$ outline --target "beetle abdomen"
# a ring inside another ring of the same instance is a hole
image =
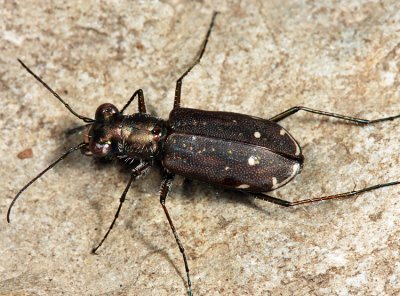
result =
[[[164,151],[163,166],[171,172],[191,178],[237,190],[241,190],[255,192],[264,192],[273,190],[284,185],[292,179],[301,171],[301,162],[295,159],[288,158],[273,152],[263,147],[231,140],[230,141],[219,138],[208,137],[190,134],[176,133],[172,133],[167,139],[164,146]]]
[[[271,121],[243,114],[227,112],[212,111],[208,111],[186,108],[176,108],[171,111],[168,122],[173,132],[197,135],[202,135],[208,137],[217,138],[227,141],[233,141],[251,144],[266,148],[278,154],[284,155],[291,158],[297,159],[301,162],[303,158],[300,145],[296,141],[289,133],[288,131],[276,123]]]
[[[168,122],[170,133],[165,142],[164,149],[163,166],[171,172],[190,178],[234,189],[255,192],[264,192],[276,189],[284,185],[294,178],[301,170],[303,159],[300,146],[288,132],[275,122],[242,114],[226,112],[216,112],[185,108],[176,108],[171,111]]]

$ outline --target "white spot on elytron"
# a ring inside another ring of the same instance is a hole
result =
[[[233,154],[232,150],[228,150],[227,153],[229,154]]]
[[[286,131],[283,129],[280,130],[280,135],[283,136],[286,134]]]
[[[238,189],[246,189],[250,187],[250,185],[246,184],[242,184],[238,186],[235,187]]]
[[[237,123],[237,121],[236,120],[232,120],[233,123]]]
[[[186,148],[186,144],[184,143],[183,142],[182,147]]]
[[[254,131],[254,137],[256,138],[260,138],[261,136],[260,132],[256,131],[255,133]]]
[[[251,166],[255,166],[253,165],[259,164],[259,160],[258,157],[254,156],[250,156],[248,159],[248,164]]]
[[[227,171],[231,168],[227,166],[226,166],[225,169],[225,171]]]
[[[274,176],[272,179],[273,185],[271,189],[273,190],[277,188],[282,186],[287,183],[293,178],[297,175],[300,169],[300,165],[301,164],[297,163],[293,165],[293,169],[292,173],[289,177],[285,179],[281,182],[278,183],[276,178]],[[274,180],[275,178],[275,182]]]

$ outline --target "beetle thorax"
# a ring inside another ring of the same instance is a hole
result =
[[[120,134],[118,138],[118,151],[120,155],[125,155],[130,158],[137,158],[145,160],[150,160],[156,158],[160,153],[162,149],[162,145],[166,136],[167,132],[166,126],[164,121],[158,118],[145,114],[138,113],[124,117],[120,129]]]

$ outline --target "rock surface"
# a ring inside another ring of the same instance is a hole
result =
[[[216,7],[209,1],[161,1],[96,2],[78,1],[54,4],[46,1],[22,2],[4,1],[0,13],[0,39],[1,149],[0,295],[186,295],[184,266],[158,199],[160,176],[157,169],[133,184],[116,226],[96,257],[89,252],[100,241],[113,217],[128,176],[118,165],[101,165],[78,153],[69,157],[26,191],[13,209],[11,225],[5,222],[7,207],[18,190],[64,151],[80,142],[79,136],[66,136],[65,131],[81,124],[19,65],[17,58],[21,59],[48,83],[80,114],[91,117],[99,103],[110,102],[122,107],[136,88],[143,88],[148,109],[153,114],[166,118],[172,107],[175,81],[194,59],[206,32],[213,10],[220,11],[203,60],[184,81],[181,103],[187,107],[238,112],[268,118],[292,106],[301,105],[323,110],[372,119],[400,113],[400,1],[223,1]],[[167,203],[189,258],[194,295],[400,295],[400,186],[367,193],[355,198],[287,209],[197,182],[177,178]],[[387,122],[368,127],[360,127],[301,112],[282,122],[302,145],[306,160],[303,172],[275,195],[290,200],[333,194],[400,178],[400,121]],[[17,154],[31,148],[33,152],[32,158],[20,159]]]

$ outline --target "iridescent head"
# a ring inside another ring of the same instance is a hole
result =
[[[88,145],[82,149],[83,154],[98,157],[104,157],[112,155],[118,152],[118,146],[116,142],[118,140],[120,127],[121,116],[117,107],[109,103],[104,103],[97,108],[95,115],[95,122],[88,126],[83,136],[83,142]]]

